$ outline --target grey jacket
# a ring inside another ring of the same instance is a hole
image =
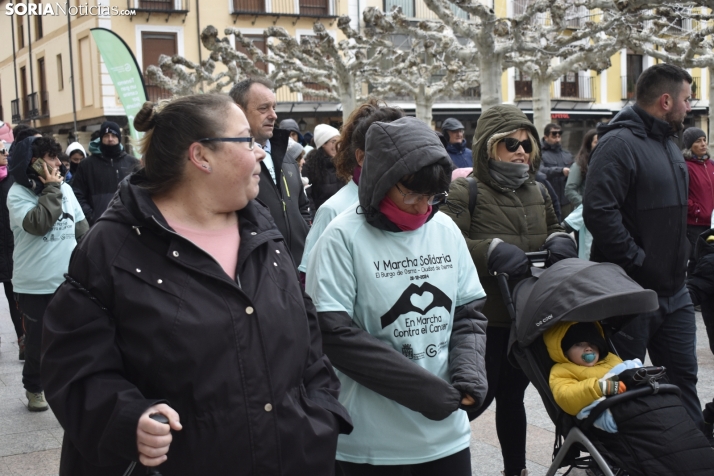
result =
[[[582,202],[582,195],[584,187],[584,183],[580,167],[575,161],[570,168],[570,172],[567,179],[564,192],[565,196],[573,206],[573,208],[577,208]]]
[[[416,364],[390,346],[353,324],[351,317],[346,312],[318,312],[324,351],[334,366],[362,385],[432,420],[442,420],[458,409],[477,409],[484,400],[487,390],[484,355],[485,351],[487,318],[480,312],[486,299],[480,299],[455,308],[449,355],[449,371],[452,382],[447,382]],[[451,164],[448,155],[435,133],[423,123],[415,118],[406,117],[390,123],[374,123],[367,132],[365,158],[359,185],[360,213],[364,213],[369,225],[394,233],[401,231],[379,211],[379,205],[386,194],[401,178],[434,163]],[[477,402],[472,406],[462,407],[460,402],[464,394],[471,395]],[[432,217],[438,210],[434,207]]]

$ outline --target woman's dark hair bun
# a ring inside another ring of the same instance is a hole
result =
[[[151,130],[155,125],[155,104],[147,100],[143,105],[141,109],[136,115],[134,119],[134,127],[137,131],[144,132]]]

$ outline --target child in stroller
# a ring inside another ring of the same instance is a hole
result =
[[[592,322],[575,323],[571,322],[561,322],[546,331],[543,336],[549,355],[556,364],[552,367],[549,379],[550,387],[556,402],[566,413],[575,416],[594,402],[606,396],[619,394],[626,390],[625,383],[613,378],[604,378],[616,365],[624,363],[616,354],[609,352],[600,324]]]
[[[625,474],[632,476],[676,475],[685,476],[714,476],[714,452],[701,432],[695,426],[682,405],[675,386],[654,381],[650,385],[630,386],[623,392],[613,379],[601,388],[599,379],[621,362],[608,337],[628,322],[631,316],[656,309],[658,305],[656,294],[639,286],[618,266],[607,263],[596,263],[575,259],[566,259],[519,282],[508,296],[513,301],[507,304],[513,315],[509,356],[526,374],[540,394],[546,409],[556,427],[556,440],[553,463],[546,476],[554,475],[559,467],[584,464],[606,475]],[[585,338],[574,335],[571,343],[603,339],[609,353],[592,367],[575,365],[566,358],[562,346],[563,336],[578,323],[591,323],[598,332]],[[580,385],[586,372],[597,372],[589,382],[591,395],[576,404],[567,399],[568,392],[551,391],[550,380],[554,365],[558,369],[568,369],[584,374],[571,379],[571,384]],[[604,431],[593,425],[609,408],[617,433]],[[590,416],[581,420],[572,416],[591,403]],[[551,336],[550,348],[556,347],[558,358],[551,358],[547,336]],[[588,462],[579,457],[581,450],[591,454]],[[505,278],[499,277],[501,290],[508,285]],[[614,395],[599,402],[603,394]]]

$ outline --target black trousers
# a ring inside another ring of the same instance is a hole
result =
[[[14,295],[12,283],[11,281],[7,281],[2,283],[3,284],[7,300],[11,319],[18,339],[24,334],[23,324],[22,321],[22,317],[17,305]]]
[[[472,476],[470,448],[467,448],[457,453],[434,461],[425,463],[410,465],[398,465],[380,466],[365,464],[359,464],[340,461],[338,462],[345,476],[447,476]]]
[[[695,246],[699,235],[704,232],[711,228],[707,226],[687,225],[686,234],[691,246],[689,259],[687,269],[687,274],[690,275],[693,273],[696,265],[695,255],[694,254],[695,250]]]
[[[40,375],[40,363],[43,325],[43,316],[48,305],[54,294],[47,294],[39,295],[15,293],[15,298],[22,315],[26,337],[25,340],[25,361],[23,369],[23,385],[26,390],[32,393],[39,393],[43,391]]]
[[[496,428],[501,448],[506,476],[520,475],[522,469],[526,469],[526,441],[527,421],[524,403],[525,391],[529,384],[529,380],[522,370],[513,367],[507,358],[507,351],[510,328],[492,327],[487,327],[486,366],[488,385],[488,391],[483,404],[478,410],[469,412],[469,419],[473,420],[482,414],[495,399],[496,403]]]

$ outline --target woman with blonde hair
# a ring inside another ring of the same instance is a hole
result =
[[[513,281],[529,275],[529,261],[524,253],[547,249],[552,253],[547,265],[565,257],[576,257],[575,243],[559,224],[548,191],[535,179],[541,160],[536,129],[522,111],[512,105],[500,105],[489,109],[479,119],[475,135],[478,139],[473,146],[474,170],[471,176],[476,183],[470,184],[468,178],[460,178],[451,183],[449,194],[450,205],[442,210],[453,219],[462,232],[481,281],[488,297],[483,311],[488,319],[486,354],[486,367],[488,379],[488,393],[481,408],[469,414],[473,420],[496,399],[496,426],[505,466],[504,476],[524,476],[528,474],[525,465],[526,414],[523,399],[529,381],[523,372],[510,364],[507,357],[511,320],[498,287],[495,274],[505,274]],[[475,204],[470,204],[471,188],[474,184],[478,190]]]
[[[161,473],[172,475],[225,474],[332,474],[338,433],[352,430],[348,414],[338,402],[339,383],[324,353],[313,303],[300,289],[290,254],[267,209],[254,200],[259,190],[260,162],[266,155],[254,141],[247,118],[229,96],[210,94],[179,98],[158,109],[146,102],[134,121],[136,129],[146,133],[141,143],[144,167],[122,183],[109,208],[75,249],[66,277],[45,314],[42,373],[48,401],[65,431],[60,476],[145,474],[145,467],[161,465]],[[160,413],[168,424],[153,420]]]

